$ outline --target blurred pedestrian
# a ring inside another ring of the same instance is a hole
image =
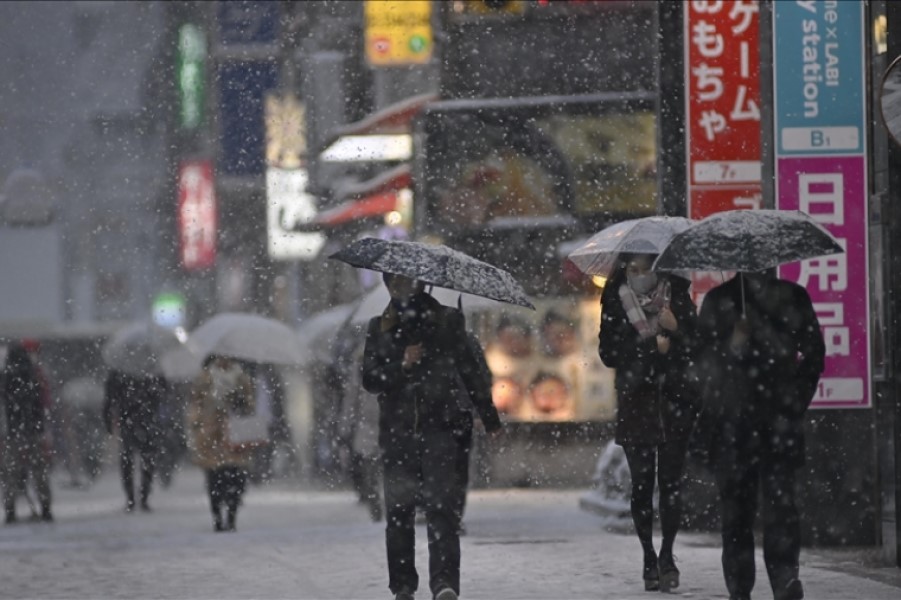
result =
[[[230,422],[233,416],[254,414],[255,405],[254,388],[250,378],[237,361],[228,357],[214,355],[207,358],[203,369],[194,384],[187,416],[191,448],[194,461],[205,470],[207,488],[215,531],[234,531],[236,527],[236,517],[246,486],[254,445],[235,442],[230,436]],[[223,506],[226,510],[225,521],[222,512]]]
[[[5,404],[6,426],[6,455],[4,491],[5,519],[7,525],[16,522],[16,497],[27,494],[26,488],[29,477],[33,478],[37,492],[40,506],[40,521],[53,521],[51,506],[51,493],[49,479],[49,444],[46,438],[47,404],[48,393],[37,370],[24,346],[20,343],[11,343],[8,350],[3,379],[3,400]]]
[[[704,376],[704,407],[698,430],[714,469],[720,499],[723,548],[722,565],[731,600],[749,600],[755,581],[754,532],[759,489],[762,493],[764,559],[775,600],[798,600],[805,596],[799,576],[800,520],[795,498],[796,471],[805,461],[803,420],[824,368],[825,345],[816,315],[807,291],[799,285],[757,273],[742,273],[707,293],[698,319],[703,352],[699,370]]]
[[[429,588],[435,600],[456,600],[460,592],[460,521],[466,482],[461,480],[461,456],[469,451],[472,428],[472,413],[460,405],[461,383],[469,394],[488,432],[500,431],[501,422],[491,401],[490,386],[480,385],[479,367],[469,347],[462,311],[442,305],[425,292],[423,282],[387,273],[382,276],[391,298],[383,314],[369,321],[363,358],[363,387],[379,396],[379,444],[382,449],[386,514],[386,540],[390,589],[396,600],[411,600],[419,582],[414,560],[416,505],[421,502],[426,517],[429,546]]]
[[[696,313],[688,291],[689,281],[650,271],[655,255],[639,254],[622,254],[618,267],[605,286],[602,297],[602,319],[599,336],[599,355],[607,366],[616,369],[615,381],[618,403],[615,436],[617,443],[623,447],[631,475],[631,514],[643,552],[643,577],[645,589],[669,591],[679,586],[680,573],[673,558],[673,546],[681,521],[681,485],[690,434],[696,414],[694,394],[688,383],[687,371],[692,360],[696,330]],[[653,497],[656,478],[659,488],[659,508],[662,537],[660,553],[656,553],[653,540]]]
[[[150,375],[140,376],[113,369],[109,372],[105,384],[103,419],[107,432],[112,436],[117,429],[120,440],[120,474],[126,497],[126,512],[132,512],[135,506],[134,473],[134,455],[140,456],[141,471],[140,494],[140,509],[146,512],[150,512],[149,499],[161,438],[158,419],[161,408],[166,399],[168,388],[166,380],[161,376]]]

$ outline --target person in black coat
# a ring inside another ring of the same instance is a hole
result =
[[[36,365],[32,361],[24,345],[16,342],[9,346],[3,376],[2,400],[5,404],[6,432],[5,478],[4,487],[5,522],[11,524],[17,521],[15,504],[17,496],[27,494],[26,487],[29,476],[34,479],[41,510],[39,517],[42,521],[53,521],[49,477],[48,445],[45,437],[46,421],[45,389]]]
[[[418,503],[424,508],[429,542],[429,586],[434,598],[441,600],[456,600],[460,591],[460,554],[459,533],[465,486],[460,467],[464,455],[469,452],[473,416],[460,402],[464,386],[488,433],[500,430],[501,422],[491,400],[490,386],[483,385],[478,365],[468,345],[464,318],[459,310],[443,306],[423,291],[423,283],[404,277],[385,273],[384,278],[391,300],[383,315],[369,320],[363,358],[362,383],[367,391],[379,395],[379,441],[383,459],[389,587],[397,600],[410,600],[418,586],[418,577],[414,564],[415,510]]]
[[[804,463],[803,417],[812,399],[824,366],[825,347],[819,324],[807,290],[796,284],[758,274],[742,274],[707,293],[699,317],[700,338],[706,350],[699,364],[704,375],[704,408],[698,428],[716,477],[721,507],[724,577],[731,599],[748,600],[755,581],[753,529],[757,511],[758,489],[762,489],[764,530],[764,558],[775,600],[795,600],[803,598],[803,587],[799,578],[800,527],[795,498],[796,471]]]
[[[606,285],[602,297],[602,319],[599,337],[599,354],[606,366],[616,369],[615,382],[617,401],[616,442],[623,447],[630,469],[632,481],[631,512],[636,531],[644,553],[643,576],[646,590],[670,590],[678,587],[680,574],[674,563],[672,549],[681,519],[680,484],[684,469],[688,440],[697,413],[695,395],[688,383],[687,373],[692,360],[696,325],[696,312],[688,291],[689,281],[650,271],[654,255],[622,255],[618,268]],[[655,484],[655,471],[659,487],[662,540],[660,554],[656,553],[653,542],[653,495]]]
[[[110,370],[105,385],[105,395],[103,409],[103,418],[108,433],[113,434],[114,424],[118,423],[120,442],[120,470],[123,487],[126,495],[126,511],[133,511],[135,504],[134,475],[134,458],[136,454],[141,458],[140,508],[145,511],[150,511],[149,500],[157,455],[161,438],[158,422],[160,407],[164,400],[168,387],[164,378],[152,375],[136,376],[117,370]]]

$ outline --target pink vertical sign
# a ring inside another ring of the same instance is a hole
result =
[[[845,248],[845,253],[817,258],[779,267],[779,277],[798,283],[807,289],[814,304],[826,344],[826,367],[818,387],[813,406],[824,408],[870,407],[869,378],[869,299],[867,233],[866,163],[864,156],[822,156],[813,157],[781,158],[778,163],[779,209],[805,211],[832,233]]]

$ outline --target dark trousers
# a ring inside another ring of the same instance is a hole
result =
[[[723,545],[722,560],[724,576],[728,591],[733,595],[749,595],[755,584],[754,529],[758,499],[758,491],[762,492],[762,507],[764,558],[769,578],[774,591],[783,589],[788,581],[799,578],[800,523],[795,498],[796,465],[779,457],[766,456],[740,461],[730,465],[718,464],[716,477],[721,506],[722,535]]]
[[[122,439],[120,459],[120,474],[128,505],[134,505],[134,485],[135,455],[140,456],[141,472],[140,497],[142,504],[147,502],[150,494],[156,459],[156,449],[150,444],[127,436]]]
[[[237,466],[230,465],[206,470],[207,491],[209,495],[211,511],[216,518],[221,517],[221,511],[223,504],[230,514],[234,515],[241,503],[246,486],[247,474],[244,468]]]
[[[36,489],[41,510],[43,514],[50,514],[51,508],[51,492],[49,480],[49,462],[39,438],[35,437],[30,439],[8,438],[5,459],[4,505],[7,516],[15,514],[17,496],[27,495],[27,484],[29,476],[33,478]]]
[[[429,550],[429,587],[433,594],[448,586],[460,594],[460,552],[459,533],[461,516],[466,492],[465,480],[461,477],[461,455],[468,454],[472,428],[465,432],[441,431],[395,436],[383,450],[384,492],[386,512],[386,541],[389,576],[389,588],[393,594],[403,590],[416,591],[419,581],[414,559],[415,535],[414,523],[417,503],[424,509],[426,519]]]
[[[659,508],[662,538],[661,552],[671,553],[673,544],[680,525],[682,504],[681,499],[681,483],[687,451],[687,440],[671,440],[658,445],[627,445],[623,447],[630,471],[632,483],[631,496],[631,512],[637,535],[644,551],[648,555],[655,554],[652,538],[653,530],[653,494],[656,480],[659,486]]]

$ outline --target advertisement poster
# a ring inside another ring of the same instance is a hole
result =
[[[494,377],[493,400],[500,413],[508,421],[556,422],[565,421],[608,421],[613,419],[615,411],[614,371],[604,366],[598,355],[598,334],[600,322],[600,304],[597,298],[559,298],[535,300],[537,311],[475,311],[468,318],[484,347],[487,361]]]
[[[839,240],[846,253],[818,258],[780,267],[779,276],[804,286],[811,296],[826,341],[826,366],[812,406],[818,408],[866,408],[872,406],[869,386],[871,364],[867,204],[868,194],[866,150],[865,4],[861,2],[806,1],[773,3],[776,193],[776,208],[807,212]]]

